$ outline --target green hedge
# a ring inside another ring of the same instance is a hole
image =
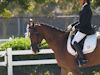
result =
[[[25,50],[30,49],[30,47],[31,43],[29,38],[20,37],[16,37],[18,38],[15,38],[9,41],[5,42],[1,44],[0,45],[0,51],[4,50],[8,48],[12,48],[14,50]],[[48,48],[48,45],[45,40],[42,40],[41,45],[40,43],[40,48]]]
[[[29,66],[19,66],[15,67],[14,65],[14,73],[13,71],[14,75],[52,75],[50,74],[54,75],[58,75],[60,71],[60,69],[57,64],[53,65],[37,65],[31,66],[33,65]],[[30,47],[31,43],[29,38],[20,37],[16,37],[18,38],[15,38],[9,41],[5,42],[0,45],[0,50],[4,50],[8,48],[12,48],[14,50],[21,50],[30,49]],[[26,59],[31,60],[35,60],[36,59],[37,60],[42,59],[40,60],[45,59],[51,59],[55,58],[54,55],[55,54],[47,54],[43,55],[33,55],[23,56],[21,55],[17,56],[13,56],[13,60],[15,61],[24,60],[28,60]],[[7,71],[6,67],[1,67],[0,65],[0,75],[7,75]],[[44,39],[43,39],[40,45],[40,48],[48,48],[48,45]],[[1,58],[0,61],[2,61]],[[55,69],[56,67],[56,71]]]

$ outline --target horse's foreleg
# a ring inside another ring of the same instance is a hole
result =
[[[66,73],[65,69],[61,68],[61,75],[67,75],[67,71]]]
[[[67,70],[63,68],[61,68],[61,75],[75,75],[71,72],[70,72]]]
[[[62,68],[61,71],[61,75],[75,75],[71,72],[68,72],[68,71]]]

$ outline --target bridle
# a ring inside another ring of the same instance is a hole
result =
[[[36,50],[38,50],[34,52],[39,52],[39,48],[41,48],[39,46],[41,41],[39,41],[39,37],[42,37],[42,35],[36,30],[34,26],[29,26],[30,37],[32,49]],[[32,35],[34,35],[38,38],[36,38],[36,42],[33,43],[32,40]]]

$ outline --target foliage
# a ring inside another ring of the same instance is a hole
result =
[[[0,13],[1,15],[0,16],[6,17],[3,15],[2,15],[4,11],[5,10],[10,11],[8,12],[12,13],[12,15],[8,15],[10,16],[14,15],[13,16],[18,14],[14,12],[18,12],[19,13],[28,11],[29,9],[29,12],[31,7],[32,7],[31,1],[30,3],[30,0],[1,0],[0,5],[0,10],[1,8]],[[31,10],[32,10],[32,9],[31,8]],[[25,11],[25,10],[26,10],[27,11]],[[6,12],[6,14],[7,14],[7,13]]]
[[[95,8],[99,6],[100,6],[100,1],[98,0],[92,0],[91,3],[92,3],[92,7]]]
[[[100,6],[100,0],[92,0],[92,6],[95,8],[99,6]]]
[[[25,50],[30,49],[30,47],[31,43],[29,38],[25,38],[21,37],[20,38],[18,37],[11,40],[12,41],[8,41],[6,42],[1,44],[0,46],[0,50],[4,50],[8,48],[12,48],[14,50]],[[45,40],[43,40],[40,45],[41,47],[39,48],[48,48],[48,45]]]
[[[10,15],[8,16],[15,16],[21,14],[19,15],[23,14],[22,15],[28,14],[33,15],[46,15],[51,16],[55,14],[55,13],[59,13],[67,15],[72,14],[74,14],[78,12],[80,8],[79,5],[79,1],[75,0],[1,0],[0,5],[0,16],[4,16],[5,17],[6,15],[4,15],[4,11],[7,10],[5,11],[10,11],[5,13],[6,14],[8,15],[6,16]],[[92,0],[92,4],[93,8],[97,8],[95,7],[100,6],[100,0]]]
[[[57,64],[51,64],[53,65],[48,64],[50,65],[36,65],[32,66],[34,65],[24,66],[19,66],[15,67],[14,65],[13,69],[13,74],[16,75],[59,75],[60,73],[60,69]],[[0,67],[0,75],[7,75],[7,71],[6,67]]]
[[[8,48],[11,48],[17,50],[21,50],[30,49],[30,40],[28,38],[24,38],[20,37],[22,38],[17,38],[13,39],[10,41],[8,41],[0,45],[0,50],[4,50]]]
[[[3,17],[8,18],[12,16],[13,16],[11,12],[9,10],[5,9],[4,9],[2,13],[1,15],[0,13],[0,17],[2,14]]]
[[[44,49],[50,48],[48,46],[48,44],[45,39],[43,39],[40,45],[42,46],[39,48]]]

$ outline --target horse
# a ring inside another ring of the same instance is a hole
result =
[[[69,32],[70,31],[66,31],[66,32],[51,26],[47,24],[41,23],[40,24],[38,23],[36,24],[31,25],[33,26],[29,26],[30,37],[32,49],[34,53],[35,53],[39,52],[39,48],[38,46],[43,39],[45,39],[47,42],[49,46],[54,52],[55,57],[57,61],[58,66],[60,66],[61,70],[61,71],[60,75],[83,75],[85,74],[81,72],[78,65],[77,66],[76,60],[74,56],[68,53],[67,48],[67,43]],[[89,53],[85,55],[88,60],[88,62],[87,63],[82,65],[81,67],[90,67],[100,64],[100,57],[99,59],[100,55],[100,37],[98,37],[97,41],[97,45],[94,51],[95,52]]]

